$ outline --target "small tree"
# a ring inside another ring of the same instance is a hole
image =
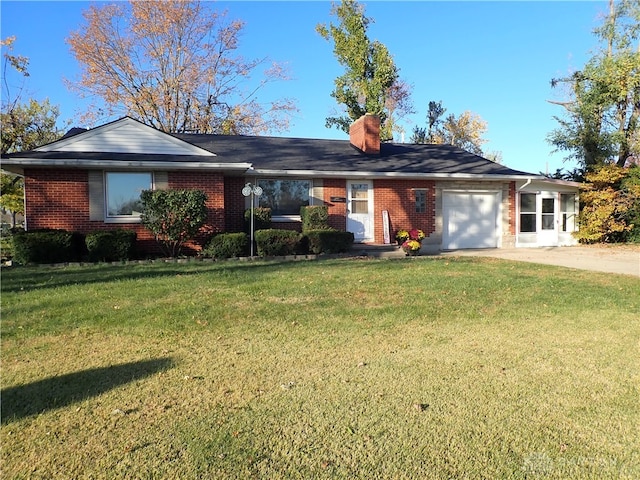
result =
[[[171,257],[179,255],[184,244],[195,237],[207,219],[206,197],[205,193],[199,190],[146,190],[141,193],[142,207],[142,222],[153,234],[162,247],[164,253]]]
[[[634,227],[633,220],[640,198],[640,190],[635,184],[634,180],[638,167],[626,169],[613,164],[606,164],[585,175],[586,182],[580,197],[582,208],[580,215],[580,230],[576,235],[582,243],[612,242],[625,241]]]

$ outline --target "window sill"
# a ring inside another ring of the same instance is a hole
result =
[[[104,223],[109,224],[138,224],[142,223],[142,221],[140,217],[108,217],[104,219]]]
[[[285,223],[300,222],[302,221],[300,216],[298,215],[284,215],[280,216],[273,216],[271,220],[272,222],[277,223]]]

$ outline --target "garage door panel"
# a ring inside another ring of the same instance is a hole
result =
[[[498,246],[499,229],[498,220],[498,192],[475,192],[471,193],[455,192],[444,192],[443,199],[443,249],[483,248],[494,248]]]

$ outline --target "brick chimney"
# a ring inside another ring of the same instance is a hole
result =
[[[371,114],[365,114],[357,120],[350,126],[349,133],[351,145],[355,147],[362,152],[366,154],[380,154],[380,119],[377,115]]]

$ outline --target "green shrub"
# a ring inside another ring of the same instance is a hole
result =
[[[302,223],[302,229],[303,233],[313,230],[329,230],[328,221],[328,206],[322,205],[324,206],[305,206],[301,207],[300,212]]]
[[[175,257],[179,255],[184,244],[195,237],[207,220],[206,194],[200,190],[146,190],[141,193],[142,209],[142,224],[150,230],[162,248],[163,253],[171,257]]]
[[[253,211],[254,215],[254,230],[268,229],[271,228],[272,216],[271,212],[271,208],[265,207],[254,207]],[[251,209],[247,209],[244,213],[245,227],[245,232],[250,232],[251,218]]]
[[[17,230],[13,235],[13,259],[22,264],[35,263],[59,263],[80,260],[82,254],[84,250],[81,246],[84,242],[81,234],[58,229],[38,229],[40,230],[26,231]]]
[[[352,232],[348,232],[325,229],[321,230],[314,230],[308,231],[304,234],[307,239],[309,252],[314,254],[327,253],[343,253],[349,251],[354,241],[354,236]]]
[[[301,235],[296,231],[276,229],[266,229],[256,231],[254,236],[257,248],[257,252],[259,256],[279,256],[292,255],[300,251],[300,247]]]
[[[134,258],[137,235],[133,230],[117,229],[106,231],[94,231],[86,235],[85,241],[90,261],[116,261]]]
[[[214,236],[203,250],[203,255],[207,257],[220,258],[233,258],[247,255],[247,251],[249,246],[249,240],[247,234],[240,232],[242,233],[223,233]]]

